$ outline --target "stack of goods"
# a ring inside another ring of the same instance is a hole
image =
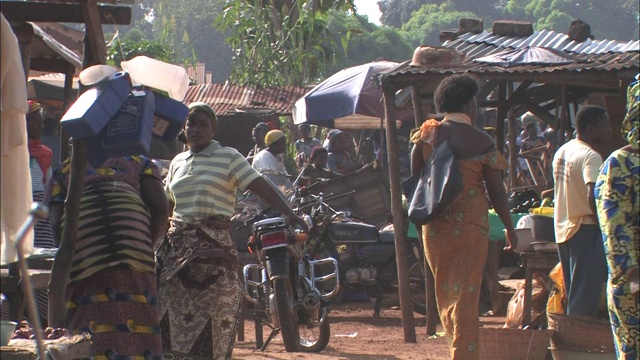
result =
[[[61,121],[62,126],[75,140],[86,138],[88,143],[88,161],[95,168],[100,166],[107,158],[148,154],[150,148],[152,135],[167,141],[176,139],[188,115],[188,107],[181,102],[188,86],[188,77],[185,70],[178,66],[139,56],[128,62],[129,68],[125,67],[126,62],[121,63],[126,71],[118,72],[112,67],[105,65],[96,65],[83,70],[79,76],[81,84],[88,88],[72,105],[64,115]],[[170,77],[170,81],[159,83],[157,79],[163,79],[167,73]]]

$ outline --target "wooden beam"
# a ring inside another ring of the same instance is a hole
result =
[[[116,5],[120,4],[127,5],[131,5],[135,4],[135,0],[102,0],[99,2],[104,3],[114,4]],[[78,4],[85,0],[47,0],[47,2],[52,3],[76,3]]]
[[[86,0],[81,4],[82,12],[85,22],[85,47],[84,52],[86,61],[83,61],[83,69],[89,66],[97,64],[105,64],[107,51],[104,39],[104,35],[97,10],[97,0]],[[85,56],[90,54],[90,57]]]
[[[61,59],[41,58],[31,58],[30,65],[30,70],[40,71],[47,72],[66,73],[67,69],[70,64],[66,61]]]
[[[55,22],[84,23],[85,21],[82,14],[81,5],[84,1],[79,4],[59,3],[54,3],[14,1],[2,1],[2,13],[9,22]],[[130,25],[132,18],[132,9],[128,6],[106,5],[98,5],[98,11],[101,24],[116,25]]]
[[[496,125],[496,146],[498,150],[501,154],[504,154],[504,146],[505,142],[504,135],[504,120],[506,116],[508,108],[507,106],[497,106]],[[501,102],[506,101],[506,81],[500,81],[498,88],[498,101]]]
[[[481,88],[476,97],[479,101],[479,102],[484,99],[486,99],[493,90],[500,84],[499,80],[492,79],[487,81],[483,84],[482,83]]]
[[[387,156],[388,160],[392,211],[393,218],[394,234],[396,238],[395,244],[400,304],[403,330],[405,343],[417,343],[413,317],[413,306],[411,300],[408,275],[408,260],[409,246],[406,238],[405,217],[405,211],[402,206],[398,152],[397,133],[393,122],[388,119],[396,119],[395,108],[395,89],[389,85],[384,92],[385,117],[386,121]]]

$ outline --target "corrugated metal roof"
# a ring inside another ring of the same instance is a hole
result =
[[[286,115],[291,113],[294,104],[296,100],[303,96],[306,92],[305,88],[292,86],[257,88],[243,86],[223,84],[202,84],[189,87],[183,101],[186,104],[197,101],[208,103],[219,117],[241,113],[249,113],[257,115]]]
[[[462,66],[447,68],[429,68],[410,66],[410,60],[380,74],[379,81],[384,82],[396,75],[411,74],[438,74],[445,75],[467,71],[480,74],[484,73],[539,74],[557,72],[555,71],[578,73],[589,71],[613,71],[631,69],[636,71],[640,65],[640,41],[621,42],[606,40],[597,41],[589,39],[582,43],[572,41],[564,34],[543,30],[526,37],[497,35],[486,32],[476,34],[466,33],[453,40],[443,43],[444,47],[453,48],[466,54]],[[494,65],[476,63],[473,59],[501,52],[508,48],[524,48],[530,46],[536,46],[552,49],[575,61],[571,64],[563,65],[522,65],[510,67],[502,67]]]
[[[508,36],[492,34],[486,31],[477,34],[471,33],[467,33],[460,35],[458,39],[472,44],[483,43],[503,48],[521,48],[529,46],[534,47],[540,47],[580,54],[600,54],[612,52],[617,52],[640,51],[640,40],[624,42],[613,40],[594,40],[588,39],[583,42],[578,42],[570,39],[566,34],[548,30],[535,31],[532,35],[526,37]],[[448,42],[444,42],[443,46],[448,46]]]

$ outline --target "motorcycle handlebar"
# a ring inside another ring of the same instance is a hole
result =
[[[300,210],[307,207],[318,203],[321,198],[321,196],[310,194],[308,195],[314,199],[310,200],[304,202],[300,204],[299,205],[297,209]],[[355,193],[355,190],[350,191],[342,194],[334,195],[330,195],[326,197],[322,197],[322,203],[326,205],[326,201],[329,201],[337,199]]]

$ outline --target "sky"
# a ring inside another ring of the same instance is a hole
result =
[[[367,15],[370,22],[375,24],[380,25],[379,19],[381,14],[377,4],[378,0],[355,0],[355,4],[359,14],[362,15]]]

